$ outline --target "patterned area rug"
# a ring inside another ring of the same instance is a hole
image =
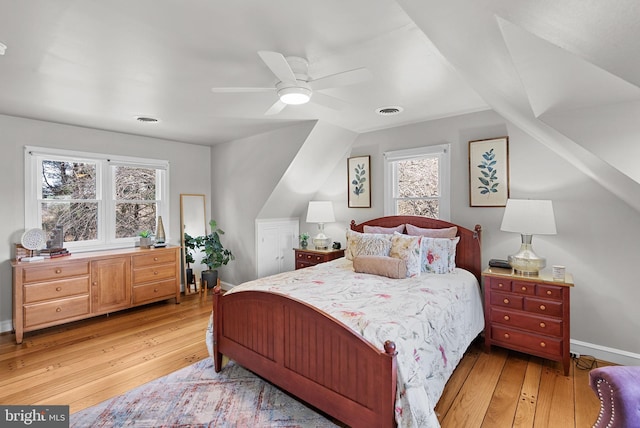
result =
[[[337,427],[331,421],[235,363],[230,361],[220,373],[214,373],[212,358],[207,358],[190,366],[148,383],[97,405],[70,415],[70,426],[79,428],[92,427],[262,427]]]

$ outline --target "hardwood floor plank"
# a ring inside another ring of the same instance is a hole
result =
[[[435,411],[438,416],[439,421],[442,421],[446,416],[460,390],[466,381],[469,374],[472,370],[480,354],[481,350],[480,351],[481,344],[475,342],[467,351],[455,370],[448,382],[446,387],[442,394],[440,399],[435,407]]]
[[[537,357],[530,357],[527,366],[524,379],[517,406],[516,413],[514,418],[513,427],[522,428],[533,428],[539,391],[540,379],[543,365],[543,361]]]
[[[510,352],[495,389],[482,424],[482,428],[499,428],[511,426],[514,420],[518,402],[512,398],[519,395],[523,387],[524,379],[528,364],[528,356],[514,352]]]

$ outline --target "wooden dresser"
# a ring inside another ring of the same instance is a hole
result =
[[[332,249],[328,250],[301,249],[295,248],[295,270],[315,265],[333,260],[344,256],[345,251],[344,249],[336,250]]]
[[[30,262],[12,262],[13,276],[13,322],[17,343],[22,343],[23,333],[161,300],[174,298],[177,304],[180,300],[180,247],[170,247],[146,249],[134,248],[73,254],[69,256]]]
[[[538,276],[524,276],[513,273],[511,269],[487,268],[482,274],[484,280],[485,326],[485,351],[490,352],[491,344],[553,360],[562,362],[565,376],[569,374],[570,352],[570,290],[574,285],[572,275],[565,275],[565,281],[554,281],[548,273],[543,272]]]

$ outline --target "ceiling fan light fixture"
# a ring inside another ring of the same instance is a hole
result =
[[[278,89],[278,95],[281,101],[286,104],[291,105],[300,105],[309,102],[311,95],[311,90],[303,87],[290,87],[286,88]]]

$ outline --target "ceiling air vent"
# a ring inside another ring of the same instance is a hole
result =
[[[388,107],[383,107],[376,109],[376,112],[380,115],[386,116],[391,115],[395,115],[401,113],[403,110],[403,108],[398,106],[386,106]]]
[[[154,123],[158,122],[158,119],[156,118],[145,116],[136,116],[136,120],[140,122],[147,123]]]

